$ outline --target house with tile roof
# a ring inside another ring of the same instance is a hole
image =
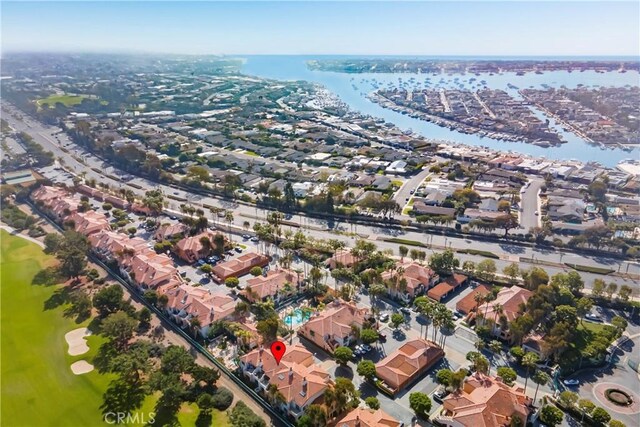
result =
[[[433,285],[438,280],[438,275],[432,270],[415,262],[406,262],[397,264],[395,269],[391,269],[383,272],[381,276],[383,281],[390,283],[397,283],[397,286],[389,286],[388,291],[390,296],[401,299],[406,302],[410,301],[414,298],[422,294]],[[407,286],[402,289],[399,282],[403,279]]]
[[[425,340],[421,338],[417,338],[406,342],[398,349],[376,364],[377,377],[383,382],[382,386],[387,389],[390,394],[394,395],[411,383],[416,380],[425,372],[433,366],[444,357],[444,352],[441,347],[430,341]]]
[[[283,403],[274,405],[297,420],[303,413],[305,408],[320,399],[326,390],[334,384],[331,377],[327,371],[314,360],[313,355],[300,344],[286,348],[288,349],[278,365],[270,351],[266,350],[261,346],[240,357],[239,368],[245,378],[255,385],[257,390],[266,397],[269,386],[274,386],[283,397]]]
[[[370,316],[369,311],[365,309],[359,309],[354,304],[344,302],[340,300],[335,300],[325,308],[325,310],[313,316],[297,330],[297,334],[312,342],[316,345],[331,353],[339,346],[347,346],[356,341],[357,338],[354,336],[352,326],[362,327],[365,322]]]
[[[184,224],[180,223],[174,224],[163,224],[158,227],[155,232],[153,237],[156,241],[160,242],[166,240],[170,240],[174,237],[188,235],[189,227]]]
[[[476,300],[476,295],[481,295],[483,298],[491,292],[489,287],[481,284],[476,286],[473,290],[461,299],[456,303],[456,311],[457,311],[465,315],[467,315],[474,311],[478,308],[480,304]],[[482,303],[482,301],[479,302]]]
[[[349,268],[356,264],[359,261],[353,255],[349,249],[340,249],[335,252],[333,256],[326,260],[325,264],[327,268],[332,269],[340,267]]]
[[[251,252],[249,252],[229,261],[222,262],[213,267],[212,272],[212,278],[219,283],[223,283],[228,277],[240,277],[249,273],[253,267],[264,267],[269,264],[269,258],[263,255]]]
[[[206,230],[196,235],[187,237],[186,237],[177,242],[174,248],[176,255],[188,263],[193,263],[200,259],[205,258],[211,254],[216,233]],[[208,239],[209,245],[207,246],[203,243],[203,239]]]
[[[367,408],[358,407],[352,410],[343,417],[331,425],[334,427],[401,427],[403,424],[399,421],[381,409],[374,410]]]
[[[270,270],[266,275],[255,277],[247,280],[247,285],[242,293],[249,302],[264,301],[270,298],[276,302],[280,299],[295,294],[297,289],[301,282],[304,276],[293,271],[285,269]]]
[[[72,196],[64,189],[58,187],[42,186],[31,193],[31,199],[57,221],[62,221],[77,212],[80,204],[80,199]]]
[[[441,411],[432,418],[439,424],[448,427],[508,427],[514,425],[526,425],[530,412],[531,399],[526,396],[523,389],[518,385],[508,386],[498,378],[491,377],[476,373],[465,381],[462,390],[451,394],[444,399]],[[513,420],[517,417],[521,421],[518,423]]]
[[[167,296],[168,300],[165,310],[168,315],[179,325],[186,328],[191,328],[195,318],[199,325],[199,333],[204,337],[206,337],[210,327],[214,322],[230,318],[234,315],[235,307],[238,301],[230,296],[213,294],[207,289],[200,287],[194,287],[187,284],[174,282],[158,288],[158,293]]]
[[[91,210],[84,212],[77,212],[69,217],[69,220],[73,222],[75,231],[86,236],[105,230],[109,230],[110,226],[109,221],[104,214]]]
[[[468,277],[465,275],[454,273],[454,274],[445,278],[433,288],[429,290],[427,294],[429,298],[439,302],[448,297],[448,296],[462,287],[467,283]]]
[[[478,325],[491,324],[493,336],[509,341],[511,338],[509,330],[503,330],[500,324],[507,324],[511,322],[521,315],[521,308],[534,293],[522,287],[515,286],[507,287],[500,290],[497,295],[495,300],[483,304],[478,310]],[[504,317],[503,322],[499,320]]]

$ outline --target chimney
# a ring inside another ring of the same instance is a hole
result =
[[[359,414],[358,416],[357,414],[356,419],[355,427],[359,427],[361,426],[360,421]]]
[[[289,367],[289,382],[290,384],[293,380],[294,375],[292,367]]]
[[[307,391],[307,384],[306,377],[303,377],[302,386],[302,390],[305,394]]]

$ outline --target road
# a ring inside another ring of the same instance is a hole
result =
[[[392,249],[396,255],[400,244],[384,241],[390,238],[400,238],[418,242],[430,247],[421,249],[426,250],[428,255],[448,247],[455,249],[464,249],[471,248],[491,252],[499,256],[495,261],[499,271],[512,262],[519,262],[524,269],[539,263],[550,275],[569,270],[561,264],[567,262],[581,265],[612,269],[633,275],[633,279],[607,275],[606,280],[631,286],[636,296],[640,290],[639,276],[640,267],[638,263],[604,257],[561,252],[553,250],[518,246],[507,242],[487,242],[436,234],[429,234],[413,231],[395,230],[377,225],[358,225],[341,222],[329,224],[327,220],[311,218],[300,215],[293,215],[290,220],[292,230],[301,229],[309,236],[320,239],[335,239],[343,241],[350,247],[356,242],[352,232],[374,241],[379,249]],[[53,152],[56,157],[62,158],[65,168],[76,175],[85,173],[87,178],[93,178],[114,188],[128,188],[141,197],[146,190],[157,188],[162,190],[165,195],[179,197],[196,206],[206,205],[219,207],[232,211],[234,215],[233,225],[240,231],[244,222],[248,220],[252,226],[256,220],[264,221],[267,211],[231,201],[192,193],[137,177],[125,182],[109,177],[127,175],[73,144],[59,128],[44,125],[25,117],[25,122],[18,120],[11,113],[3,116],[15,130],[27,132],[46,149]],[[581,272],[588,289],[594,280],[604,276]],[[461,261],[468,260],[478,262],[487,259],[482,256],[459,254]],[[180,202],[168,199],[170,210],[179,211]],[[140,190],[126,184],[134,184],[144,188]],[[408,185],[405,190],[410,191]]]
[[[520,195],[521,201],[520,205],[522,209],[520,216],[520,226],[526,231],[532,228],[540,225],[539,221],[540,217],[535,213],[540,211],[538,194],[541,186],[544,184],[544,180],[540,178],[533,178],[528,186]]]
[[[427,177],[431,174],[427,168],[425,168],[416,175],[412,177],[403,184],[401,188],[397,191],[393,199],[402,207],[406,206],[407,200],[412,196],[411,191],[417,189],[424,180]]]

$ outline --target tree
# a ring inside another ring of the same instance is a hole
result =
[[[202,414],[208,415],[214,407],[213,400],[213,396],[208,393],[201,393],[197,398],[196,402]]]
[[[137,314],[137,318],[141,325],[143,325],[148,326],[151,320],[151,311],[146,307],[142,307],[138,313]]]
[[[454,372],[449,369],[444,368],[446,369],[440,369],[436,374],[436,379],[437,383],[445,386],[445,387],[450,385],[452,379],[453,373]]]
[[[599,298],[603,296],[606,285],[606,283],[601,279],[595,279],[593,283],[592,290],[592,295]]]
[[[604,425],[608,423],[611,419],[611,416],[604,408],[600,407],[596,407],[592,412],[591,414],[591,418],[597,423]]]
[[[398,329],[405,321],[405,317],[402,314],[398,313],[393,313],[391,317],[391,322],[394,328],[394,329]]]
[[[376,376],[376,368],[374,363],[370,360],[363,360],[358,363],[356,371],[361,376],[369,380],[370,380]]]
[[[237,287],[239,284],[239,280],[237,277],[233,277],[227,277],[225,280],[225,285],[228,287]]]
[[[502,215],[498,217],[494,220],[494,223],[497,228],[505,229],[505,238],[508,234],[509,230],[513,229],[518,227],[519,223],[516,215],[510,214],[505,214],[507,215]]]
[[[264,341],[269,342],[273,341],[276,337],[278,332],[279,324],[279,320],[277,316],[270,316],[262,320],[259,320],[256,325],[256,328],[259,334],[263,337]]]
[[[316,404],[312,404],[305,408],[303,416],[299,419],[298,424],[299,427],[303,426],[310,427],[323,427],[327,425],[327,414],[325,409],[322,405]]]
[[[351,361],[353,357],[353,353],[351,349],[348,347],[344,346],[340,346],[335,349],[335,350],[333,355],[337,363],[341,365],[345,365],[350,361]]]
[[[497,375],[508,385],[513,385],[513,384],[517,377],[515,370],[509,367],[503,366],[504,367],[499,367],[497,370]]]
[[[415,413],[419,417],[423,418],[427,418],[432,406],[431,400],[427,394],[419,392],[412,392],[409,397],[410,407]]]
[[[111,340],[119,351],[124,351],[128,346],[128,344],[131,339],[138,324],[137,320],[133,318],[123,311],[119,311],[111,314],[102,321],[102,334]]]
[[[496,271],[497,271],[495,262],[491,259],[487,259],[480,262],[476,265],[475,274],[479,279],[490,282],[494,281]]]
[[[620,289],[618,293],[618,299],[621,301],[625,302],[629,301],[630,298],[633,292],[632,288],[629,286],[625,284],[624,284],[620,286]]]
[[[403,261],[404,257],[406,257],[408,253],[409,250],[408,249],[406,246],[400,245],[399,248],[399,253],[401,257],[401,261]]]
[[[379,400],[375,397],[374,396],[370,396],[365,399],[365,404],[371,409],[376,410],[380,408],[380,404]]]
[[[526,371],[524,390],[525,394],[527,385],[530,374],[531,369],[536,367],[536,365],[539,361],[539,358],[537,354],[532,352],[527,352],[522,358],[522,366],[525,367]]]
[[[191,370],[191,374],[194,380],[198,383],[204,382],[208,387],[214,387],[216,383],[220,376],[220,372],[216,369],[205,366],[194,364]],[[223,391],[226,394],[231,394],[230,391],[223,387],[219,387],[213,396],[216,401],[222,400],[221,399]],[[221,408],[216,404],[216,408],[221,409],[226,409],[231,403],[233,396],[231,395],[231,398],[225,408]]]
[[[56,233],[49,233],[44,237],[45,250],[44,248],[45,253],[50,254],[55,254],[62,245],[63,240],[62,236]],[[3,214],[4,216],[4,211]]]
[[[595,404],[589,400],[587,399],[579,399],[577,403],[578,407],[583,413],[590,414],[595,408]]]
[[[486,374],[488,375],[490,367],[489,360],[485,357],[481,355],[480,356],[474,359],[473,364],[474,370],[481,373]]]
[[[543,371],[537,371],[532,378],[532,382],[536,383],[536,388],[533,401],[535,405],[535,403],[538,391],[540,385],[544,385],[548,383],[551,379],[551,377]]]
[[[626,425],[620,421],[618,420],[611,420],[608,425],[610,427],[626,427]]]
[[[239,400],[234,407],[229,416],[232,426],[245,427],[266,427],[266,422],[252,411],[243,401]]]
[[[549,277],[545,270],[538,267],[533,267],[528,270],[521,272],[522,277],[526,287],[531,290],[535,290],[541,285],[549,283]]]
[[[558,425],[562,422],[564,415],[562,411],[556,407],[552,405],[545,405],[540,412],[540,420],[545,424],[551,427],[554,427]]]
[[[325,401],[332,402],[335,406],[336,412],[339,414],[349,407],[354,407],[359,401],[360,392],[355,387],[350,379],[342,377],[336,377],[333,389],[330,389],[325,392]]]
[[[98,311],[101,317],[105,317],[121,309],[123,302],[123,289],[118,285],[115,284],[102,289],[95,294],[93,298],[93,305]]]
[[[433,253],[429,259],[429,267],[437,273],[440,274],[451,274],[452,270],[459,266],[459,260],[454,256],[454,252],[448,249],[441,253]]]
[[[378,332],[376,330],[368,328],[365,328],[360,331],[360,338],[364,344],[371,344],[378,340],[379,336]]]
[[[525,354],[525,351],[519,346],[513,346],[509,351],[512,357],[514,357],[518,363],[522,363],[521,362]]]
[[[517,280],[520,273],[520,271],[519,267],[517,263],[512,263],[506,266],[505,266],[503,270],[503,274],[509,279],[509,283],[512,284],[516,284],[518,280]]]
[[[585,297],[581,297],[576,303],[576,313],[578,317],[579,317],[581,322],[585,315],[591,312],[593,305],[593,301],[589,298]]]
[[[465,275],[472,277],[476,270],[476,266],[474,262],[472,261],[464,261],[462,265],[462,269]]]
[[[263,273],[262,267],[256,266],[252,268],[251,267],[250,274],[252,275],[258,277],[256,276],[261,276]]]
[[[575,406],[578,401],[579,397],[578,394],[570,391],[565,391],[561,392],[558,398],[559,403],[563,406],[567,408],[571,408]]]

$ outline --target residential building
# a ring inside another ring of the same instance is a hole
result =
[[[479,304],[476,300],[476,295],[480,295],[484,297],[491,292],[489,287],[481,284],[475,287],[471,292],[461,299],[456,303],[456,311],[461,313],[467,315],[474,311],[478,307],[482,304],[482,300]]]
[[[383,281],[393,284],[399,284],[387,287],[391,296],[399,298],[406,302],[410,301],[417,296],[421,295],[437,281],[438,275],[431,269],[414,262],[407,263],[398,263],[397,269],[393,269],[383,272],[381,276]],[[403,278],[406,282],[406,286],[403,290],[398,286]]]
[[[386,388],[390,393],[394,395],[415,380],[444,357],[444,352],[441,347],[430,341],[418,338],[406,342],[394,352],[376,364],[377,377],[383,382],[382,386]]]
[[[334,427],[400,427],[404,424],[385,412],[381,409],[374,410],[367,408],[358,407],[349,412],[343,417],[331,425]]]
[[[478,310],[478,324],[483,325],[489,322],[492,326],[492,332],[495,336],[505,340],[510,340],[510,334],[508,329],[503,330],[501,325],[507,325],[521,315],[522,307],[533,294],[533,292],[518,286],[502,288],[498,293],[495,300],[483,304]]]
[[[193,236],[186,237],[177,242],[174,248],[177,256],[189,263],[193,263],[200,259],[204,258],[210,255],[213,247],[213,242],[217,234],[207,230]],[[202,243],[205,238],[205,244]],[[208,240],[208,244],[206,244],[206,240]]]
[[[103,230],[109,230],[110,228],[109,222],[105,215],[92,210],[83,213],[77,212],[70,216],[69,220],[73,222],[75,231],[87,236]]]
[[[262,346],[240,357],[239,366],[243,376],[256,385],[256,389],[266,397],[269,386],[273,385],[282,395],[284,402],[273,405],[296,419],[302,415],[306,407],[316,402],[333,383],[328,372],[315,361],[312,354],[301,345],[297,344],[289,347],[279,363],[277,363],[270,351],[265,351]]]
[[[277,302],[280,298],[294,294],[304,275],[286,269],[270,270],[266,275],[251,278],[247,281],[247,285],[242,293],[250,302],[263,301],[270,298]]]
[[[449,295],[465,285],[468,279],[467,276],[460,274],[456,273],[452,275],[445,278],[439,283],[434,287],[427,292],[427,296],[436,301],[440,301],[447,298]]]
[[[154,239],[160,242],[164,240],[170,240],[175,237],[179,236],[183,236],[187,234],[190,228],[184,224],[180,223],[174,224],[164,224],[158,227],[154,234]]]
[[[230,277],[240,277],[249,273],[250,270],[255,267],[265,267],[269,262],[269,257],[255,253],[246,253],[236,258],[219,264],[213,267],[212,276],[217,282],[223,282]]]
[[[327,259],[326,264],[327,268],[332,269],[340,267],[349,268],[356,264],[358,262],[357,258],[353,255],[349,249],[340,249],[342,250],[337,250],[331,258]]]
[[[358,308],[353,304],[335,300],[322,312],[312,317],[298,329],[298,334],[312,342],[332,354],[337,346],[347,346],[356,341],[356,337],[353,332],[353,326],[362,327],[369,315],[368,310]]]
[[[518,385],[510,386],[505,384],[498,378],[490,377],[477,373],[465,380],[462,390],[451,394],[444,399],[441,411],[432,418],[439,424],[448,427],[509,427],[515,425],[526,425],[530,412],[531,399],[526,396],[523,389]],[[520,422],[513,421],[515,417],[519,418]]]

